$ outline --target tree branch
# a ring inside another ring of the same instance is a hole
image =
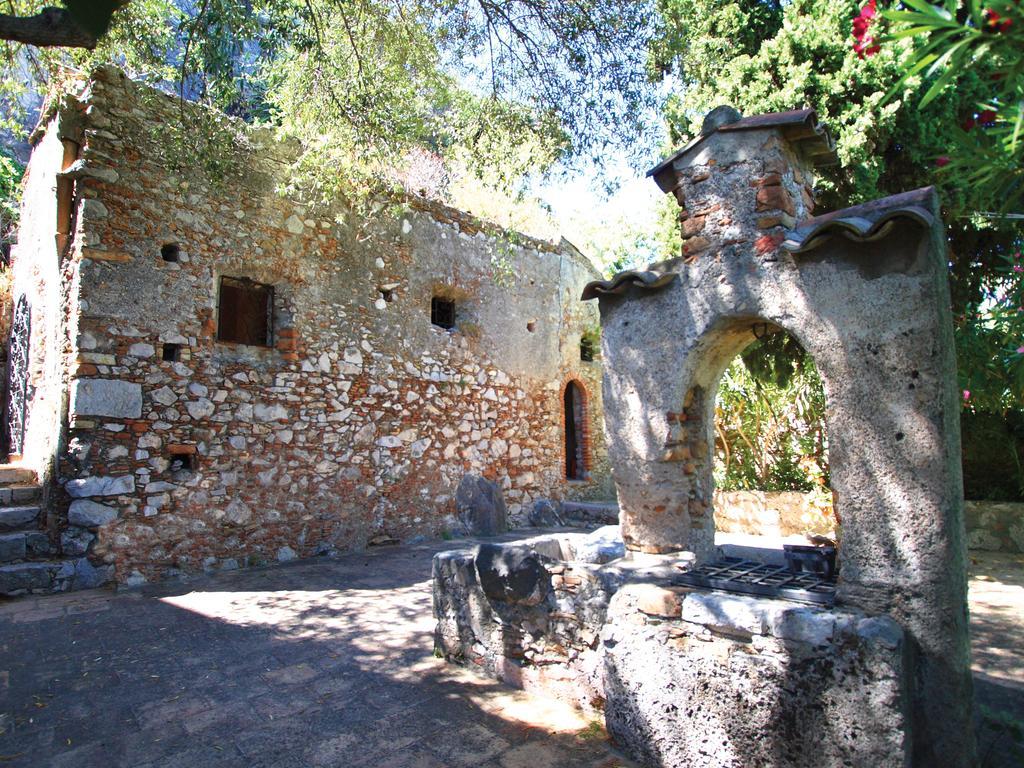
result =
[[[63,47],[93,49],[108,27],[113,13],[131,0],[103,0],[98,3],[86,3],[79,0],[69,4],[71,8],[46,7],[34,16],[20,16],[9,14],[0,14],[0,39],[42,47]]]
[[[46,7],[33,17],[23,17],[0,13],[0,38],[41,47],[67,47],[93,49],[99,40],[78,24],[68,10],[62,8]]]

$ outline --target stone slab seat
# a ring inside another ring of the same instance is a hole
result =
[[[35,470],[17,465],[5,464],[0,466],[0,485],[33,484],[37,482],[37,476]]]
[[[29,530],[0,534],[0,563],[7,563],[14,562],[28,558],[34,558],[47,555],[51,550],[49,540],[45,532],[37,530]]]
[[[39,518],[40,510],[39,506],[12,506],[0,508],[0,531],[12,531],[36,524]]]

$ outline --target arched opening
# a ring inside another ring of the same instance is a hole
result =
[[[565,387],[563,395],[564,430],[565,472],[566,480],[586,480],[586,447],[585,408],[584,393],[581,386],[573,381],[569,381]]]
[[[800,565],[834,568],[839,529],[831,495],[825,394],[822,380],[813,359],[793,336],[770,324],[756,322],[752,327],[752,342],[736,355],[719,379],[714,406],[714,518],[717,543],[727,555],[749,556],[763,561],[776,559],[787,554]]]

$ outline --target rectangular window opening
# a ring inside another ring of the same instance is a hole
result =
[[[455,305],[454,301],[443,297],[434,296],[431,302],[431,323],[436,326],[448,330],[455,328]]]
[[[179,344],[171,343],[165,343],[162,347],[162,361],[175,362],[180,361],[181,348]]]
[[[194,471],[195,467],[195,454],[172,454],[171,456],[169,469],[171,472],[182,471]]]
[[[580,339],[580,359],[584,362],[592,362],[595,357],[595,346],[594,341],[590,338],[585,336]]]
[[[218,341],[265,347],[272,346],[273,310],[274,288],[269,285],[260,284],[245,278],[221,277],[218,307],[218,324],[217,337]]]
[[[178,263],[180,259],[180,246],[176,243],[165,243],[161,248],[161,257],[163,261],[171,263]]]

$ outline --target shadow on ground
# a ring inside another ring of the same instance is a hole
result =
[[[451,768],[470,766],[482,768],[607,768],[629,765],[609,751],[603,731],[567,708],[526,695],[433,658],[429,578],[432,546],[393,548],[340,558],[224,574],[182,585],[117,595],[95,592],[17,601],[0,608],[0,728],[0,758],[6,766],[92,766],[311,766]]]
[[[429,575],[432,553],[454,545],[438,542],[237,572],[120,594],[98,591],[12,601],[0,606],[0,765],[106,767],[344,766],[348,768],[611,768],[631,765],[609,750],[603,731],[563,705],[529,696],[433,657]],[[972,626],[982,768],[1021,766],[1022,744],[1015,742],[1014,724],[1024,724],[1024,648],[1019,644],[1024,617],[1024,557],[975,555],[971,569]]]

